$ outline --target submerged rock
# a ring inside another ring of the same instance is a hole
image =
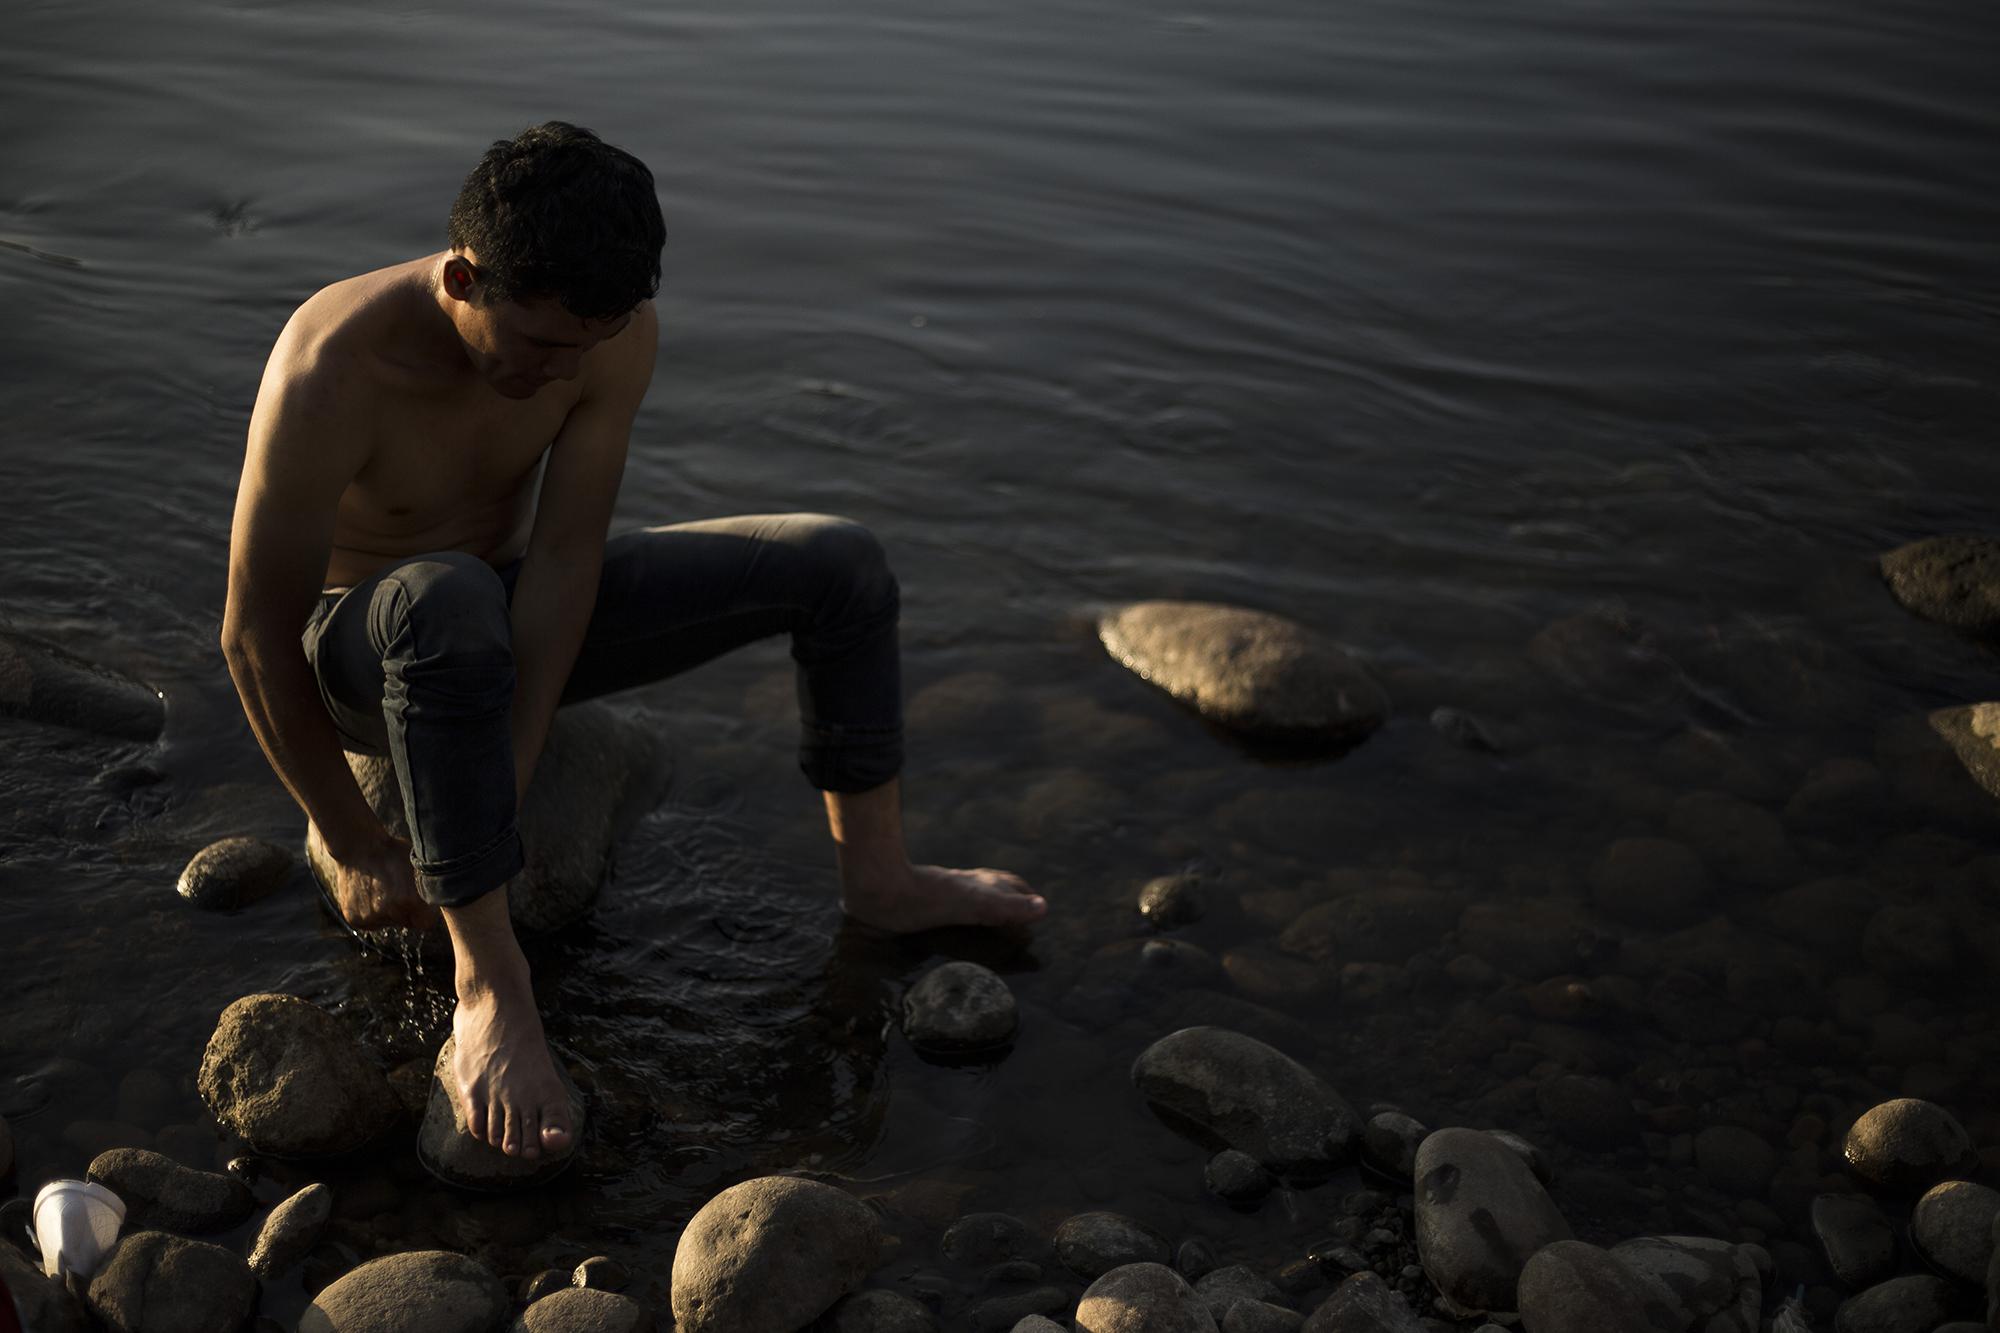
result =
[[[1114,659],[1217,724],[1254,738],[1335,747],[1352,746],[1380,726],[1390,708],[1386,694],[1344,650],[1302,625],[1268,613],[1209,603],[1157,601],[1133,604],[1105,617],[1099,624],[1099,638]]]
[[[1612,843],[1591,869],[1589,880],[1592,901],[1607,914],[1636,925],[1673,929],[1694,924],[1704,916],[1714,886],[1700,857],[1684,843],[1665,838],[1631,837]]]
[[[308,1001],[289,995],[261,994],[241,998],[224,1010],[207,1045],[197,1080],[198,1091],[216,1116],[258,1151],[281,1157],[304,1157],[352,1151],[375,1138],[397,1119],[398,1105],[380,1066],[335,1019]]]
[[[175,886],[179,896],[206,910],[236,910],[262,900],[283,885],[292,870],[295,859],[289,850],[261,839],[249,837],[229,837],[213,843],[194,855],[183,870]]]
[[[643,726],[624,720],[609,703],[591,702],[564,707],[557,712],[520,813],[519,828],[526,855],[526,868],[506,885],[509,914],[516,931],[526,935],[548,934],[582,919],[594,904],[616,835],[665,775],[665,764],[657,737]],[[390,832],[407,837],[403,795],[388,757],[348,753],[349,766],[376,815]],[[322,845],[315,839],[307,847],[308,864],[322,885],[332,882],[334,868]],[[409,933],[395,928],[361,933],[364,938],[388,948]]]
[[[303,1259],[318,1242],[331,1216],[333,1197],[331,1189],[323,1183],[314,1183],[300,1190],[274,1207],[258,1231],[249,1254],[249,1266],[258,1277],[268,1280],[281,1275]]]
[[[878,1261],[884,1239],[875,1215],[867,1206],[832,1186],[793,1177],[765,1177],[739,1183],[712,1198],[689,1222],[677,1244],[672,1273],[672,1307],[679,1333],[761,1333],[765,1330],[800,1328],[858,1286]]]
[[[468,1257],[444,1251],[415,1251],[384,1256],[361,1265],[321,1290],[300,1319],[297,1333],[494,1333],[506,1320],[512,1306],[501,1283],[486,1267]]]
[[[1205,914],[1205,893],[1200,876],[1190,871],[1153,878],[1141,889],[1137,904],[1140,915],[1159,930],[1173,930],[1200,920]]]
[[[1135,1263],[1116,1268],[1098,1278],[1084,1293],[1075,1315],[1076,1333],[1220,1333],[1206,1305],[1179,1274],[1159,1263]]]
[[[575,1146],[582,1140],[585,1123],[584,1102],[560,1060],[551,1055],[557,1074],[569,1096],[572,1117],[570,1147],[562,1152],[533,1159],[511,1156],[468,1133],[460,1098],[456,1095],[452,1067],[456,1036],[446,1039],[435,1062],[430,1095],[418,1141],[418,1155],[426,1167],[441,1180],[461,1188],[494,1191],[528,1188],[547,1182],[563,1172],[575,1157]]]
[[[826,1333],[936,1333],[938,1324],[928,1309],[908,1296],[885,1290],[863,1290],[844,1298],[834,1306],[825,1321]]]
[[[165,722],[165,703],[157,690],[76,656],[52,644],[0,629],[0,714],[134,742],[150,743],[158,739]]]
[[[550,1294],[531,1303],[508,1327],[508,1333],[650,1333],[653,1327],[652,1317],[637,1301],[614,1293],[586,1288],[571,1287]]]
[[[2000,637],[2000,539],[1975,536],[1946,536],[1918,540],[1882,555],[1878,566],[1893,598],[1909,612],[1976,637]]]
[[[149,1228],[186,1233],[223,1231],[248,1219],[255,1205],[248,1186],[231,1176],[188,1168],[158,1153],[142,1149],[122,1148],[106,1151],[91,1161],[87,1173],[88,1179],[107,1187],[127,1205],[126,1225],[134,1230]]]
[[[1464,1310],[1516,1310],[1515,1290],[1529,1258],[1551,1242],[1570,1240],[1570,1228],[1527,1164],[1514,1150],[1485,1132],[1453,1127],[1434,1132],[1423,1142],[1416,1160],[1416,1243],[1424,1270],[1441,1293]]]
[[[935,968],[915,983],[903,1000],[903,1029],[906,1037],[918,1050],[943,1055],[968,1053],[1000,1047],[1012,1039],[1018,1024],[1017,1004],[1005,981],[989,969],[969,961],[952,961]]]
[[[257,1300],[258,1286],[242,1258],[219,1246],[181,1238],[157,1231],[138,1231],[123,1237],[89,1283],[87,1302],[92,1313],[112,1333],[203,1333],[207,1330],[234,1330],[246,1323]]]
[[[1342,1097],[1303,1066],[1270,1046],[1238,1033],[1215,1027],[1196,1027],[1180,1030],[1150,1045],[1134,1062],[1131,1078],[1140,1092],[1174,1120],[1193,1127],[1200,1135],[1249,1154],[1277,1174],[1309,1177],[1327,1174],[1350,1162],[1361,1130],[1357,1115]]]
[[[1963,1126],[1948,1111],[1932,1102],[1910,1097],[1883,1102],[1862,1115],[1851,1128],[1844,1143],[1844,1156],[1855,1172],[1871,1183],[1890,1190],[1920,1191],[1975,1164],[1976,1150]]]

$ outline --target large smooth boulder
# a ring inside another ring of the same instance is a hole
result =
[[[1430,1134],[1418,1151],[1416,1166],[1416,1240],[1421,1263],[1438,1291],[1464,1310],[1515,1311],[1516,1286],[1529,1259],[1548,1244],[1571,1239],[1570,1228],[1521,1155],[1490,1135],[1472,1129],[1448,1128]]]
[[[976,963],[961,960],[944,963],[921,978],[903,998],[903,1028],[906,1038],[920,1051],[949,1056],[1001,1047],[1012,1038],[1018,1024],[1016,1001],[1004,980],[991,970]]]
[[[1098,1278],[1084,1293],[1074,1317],[1076,1333],[1218,1333],[1216,1322],[1204,1302],[1181,1276],[1172,1269],[1157,1263],[1136,1263],[1116,1268]]]
[[[763,1177],[739,1183],[715,1196],[690,1219],[677,1245],[672,1272],[672,1308],[679,1333],[763,1333],[801,1328],[859,1285],[880,1258],[884,1238],[874,1211],[836,1187],[795,1177]]]
[[[1879,568],[1893,598],[1908,612],[1980,638],[2000,636],[2000,538],[1973,536],[1943,536],[1912,542],[1880,556]]]
[[[1899,1098],[1874,1106],[1855,1121],[1844,1142],[1844,1155],[1851,1168],[1864,1179],[1885,1189],[1916,1192],[1975,1166],[1977,1154],[1969,1135],[1959,1121],[1942,1107],[1923,1099]]]
[[[525,869],[506,884],[509,913],[516,931],[524,935],[547,934],[582,919],[594,904],[614,839],[666,776],[664,750],[653,732],[605,702],[586,702],[558,710],[519,815],[518,825],[526,857]],[[348,753],[348,763],[362,791],[386,829],[403,837],[409,833],[401,790],[389,757]],[[311,839],[305,849],[310,866],[322,885],[333,882],[334,866],[319,840]],[[372,943],[394,948],[408,932],[395,928],[357,933]]]
[[[100,1154],[88,1165],[87,1178],[108,1188],[127,1205],[126,1226],[132,1229],[150,1228],[185,1233],[201,1233],[225,1230],[247,1220],[255,1206],[249,1187],[233,1176],[188,1168],[156,1152],[134,1148],[118,1148]]]
[[[508,1333],[649,1333],[654,1324],[651,1316],[639,1303],[625,1296],[605,1291],[571,1287],[551,1293],[531,1303],[508,1327]]]
[[[295,859],[288,849],[258,838],[237,836],[221,839],[200,850],[186,865],[178,879],[175,890],[183,898],[201,908],[220,911],[236,910],[261,900],[282,886],[293,870]]]
[[[123,1237],[90,1281],[86,1299],[91,1312],[110,1333],[213,1333],[241,1328],[257,1302],[258,1285],[241,1257],[222,1247],[154,1231],[138,1231]]]
[[[1310,1178],[1328,1174],[1352,1161],[1361,1126],[1358,1116],[1341,1096],[1298,1062],[1257,1040],[1221,1027],[1185,1027],[1150,1045],[1136,1060],[1130,1073],[1138,1091],[1175,1121],[1190,1127],[1202,1137],[1249,1154],[1277,1174]]]
[[[333,1197],[331,1189],[323,1183],[316,1182],[303,1188],[274,1207],[260,1227],[249,1252],[249,1267],[259,1277],[267,1280],[277,1277],[302,1260],[318,1242],[331,1216]]]
[[[1910,1236],[1920,1254],[1936,1268],[1975,1287],[1983,1283],[1996,1248],[1994,1239],[1996,1222],[2000,1222],[2000,1191],[1972,1181],[1943,1181],[1924,1194],[1915,1207],[1910,1224]]]
[[[505,1289],[489,1269],[468,1257],[445,1251],[413,1251],[385,1256],[359,1266],[320,1291],[301,1318],[297,1333],[493,1333],[507,1320],[512,1308]]]
[[[398,1118],[399,1106],[381,1067],[342,1025],[316,1005],[292,995],[260,994],[239,999],[224,1010],[206,1048],[197,1080],[198,1091],[215,1115],[256,1150],[279,1157],[307,1157],[352,1151],[379,1136]]]
[[[575,1145],[581,1141],[585,1124],[584,1101],[559,1059],[552,1057],[556,1071],[569,1096],[572,1120],[570,1147],[559,1154],[545,1154],[533,1159],[507,1154],[470,1134],[464,1117],[461,1099],[456,1095],[452,1067],[456,1037],[447,1038],[435,1062],[430,1094],[418,1139],[418,1157],[437,1178],[460,1188],[487,1191],[521,1190],[545,1183],[563,1172],[575,1158]]]
[[[1691,1333],[1758,1333],[1763,1293],[1762,1277],[1756,1261],[1745,1247],[1718,1239],[1684,1236],[1662,1236],[1632,1239],[1611,1247],[1610,1254],[1638,1276],[1649,1293],[1649,1310],[1654,1304],[1668,1312],[1671,1327]]]
[[[1268,613],[1212,603],[1153,601],[1131,604],[1100,620],[1100,641],[1115,660],[1222,727],[1256,739],[1335,748],[1353,745],[1380,726],[1390,710],[1387,695],[1343,649],[1301,624]]]
[[[81,730],[117,739],[147,743],[157,740],[166,720],[164,698],[157,690],[78,657],[54,645],[7,630],[0,630],[0,717],[14,717]]]
[[[1945,1280],[1927,1274],[1898,1277],[1879,1284],[1844,1301],[1835,1312],[1835,1333],[1930,1333],[1951,1317],[1956,1304],[1955,1294]]]
[[[1638,1275],[1609,1252],[1583,1242],[1563,1239],[1538,1249],[1525,1266],[1518,1281],[1518,1307],[1524,1328],[1540,1333],[1685,1333],[1687,1326],[1677,1321],[1671,1309],[1655,1297]]]
[[[1302,1333],[1425,1333],[1425,1328],[1406,1301],[1374,1272],[1359,1272],[1345,1279],[1305,1322]]]

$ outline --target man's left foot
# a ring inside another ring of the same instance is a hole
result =
[[[949,926],[1005,927],[1029,924],[1045,916],[1048,903],[1017,875],[994,869],[954,869],[932,866],[908,866],[899,873],[883,876],[844,875],[843,910],[860,922],[896,933],[909,933]]]

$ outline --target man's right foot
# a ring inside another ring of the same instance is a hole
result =
[[[567,1089],[558,1076],[531,990],[524,984],[498,991],[480,990],[461,996],[453,1018],[455,1045],[452,1072],[469,1134],[510,1155],[530,1160],[567,1153],[573,1142],[572,1107]]]

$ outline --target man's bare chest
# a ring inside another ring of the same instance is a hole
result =
[[[559,432],[569,410],[569,396],[551,393],[526,402],[455,403],[444,407],[423,403],[397,402],[368,418],[369,459],[351,483],[347,500],[359,503],[381,520],[408,520],[426,526],[454,513],[485,508],[521,497],[533,484],[543,457]]]

